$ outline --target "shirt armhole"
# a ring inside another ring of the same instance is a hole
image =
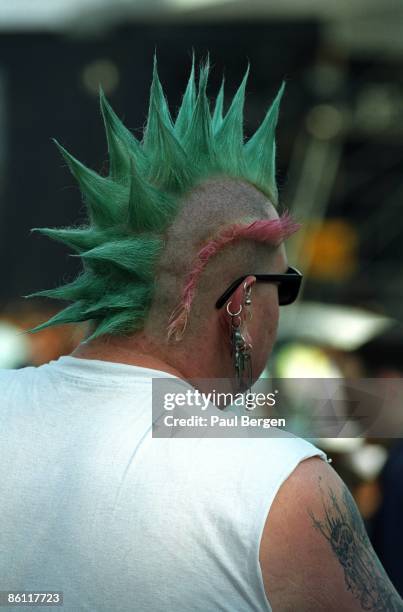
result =
[[[269,498],[262,497],[262,504],[256,521],[258,534],[258,537],[254,538],[254,544],[256,544],[256,548],[254,552],[255,566],[254,571],[257,575],[257,580],[261,593],[261,598],[265,606],[261,612],[272,612],[272,608],[265,591],[262,571],[259,559],[261,542],[266,521],[273,502],[281,486],[287,479],[301,462],[309,458],[317,456],[329,463],[332,461],[327,456],[325,452],[315,447],[300,455],[294,456],[292,461],[289,462],[279,477]]]

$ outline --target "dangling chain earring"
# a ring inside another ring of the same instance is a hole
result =
[[[226,306],[227,312],[231,317],[231,334],[230,338],[231,344],[231,351],[234,361],[235,374],[237,385],[241,391],[250,390],[252,383],[252,373],[251,354],[252,344],[246,339],[247,332],[240,316],[244,307],[240,305],[238,312],[233,313],[230,309],[231,301]],[[244,306],[249,307],[251,304],[251,287],[244,287],[246,295],[245,296]],[[248,307],[249,319],[251,319],[251,312]]]

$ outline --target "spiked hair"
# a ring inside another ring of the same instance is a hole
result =
[[[157,64],[155,58],[147,121],[141,143],[126,129],[100,90],[100,104],[107,138],[109,157],[109,176],[103,177],[82,164],[55,141],[79,186],[88,210],[89,222],[87,226],[59,229],[37,228],[33,230],[66,244],[82,259],[83,272],[70,283],[56,288],[37,292],[29,296],[44,296],[73,302],[55,316],[32,331],[58,324],[94,320],[97,324],[91,338],[106,334],[130,333],[143,327],[153,297],[157,265],[165,244],[164,232],[174,221],[187,193],[203,180],[216,175],[222,175],[251,182],[276,204],[277,192],[275,177],[275,130],[284,84],[280,88],[261,125],[245,145],[243,139],[243,109],[249,67],[227,111],[223,114],[224,80],[211,113],[206,91],[209,71],[208,61],[200,67],[198,86],[195,81],[194,60],[183,99],[175,120],[171,116],[157,72]]]

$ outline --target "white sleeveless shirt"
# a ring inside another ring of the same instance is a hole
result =
[[[63,591],[65,612],[266,612],[272,609],[265,593],[259,561],[259,546],[266,518],[278,489],[300,462],[315,455],[327,460],[326,453],[301,438],[182,438],[158,439],[151,436],[151,377],[171,376],[162,372],[128,365],[63,357],[44,366],[0,373],[0,591]],[[42,605],[36,610],[50,610]]]

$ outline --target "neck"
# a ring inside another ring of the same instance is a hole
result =
[[[84,359],[93,359],[138,366],[163,371],[178,377],[184,379],[185,375],[172,365],[168,363],[164,358],[157,356],[146,350],[139,345],[133,344],[133,340],[129,338],[108,338],[108,340],[95,340],[88,342],[83,342],[73,351],[72,356]]]
[[[195,339],[191,349],[187,346],[168,346],[152,338],[143,331],[137,332],[130,336],[102,336],[96,339],[81,343],[71,355],[75,357],[85,359],[94,359],[143,367],[163,371],[183,379],[205,379],[232,376],[232,360],[228,351],[228,347],[223,343],[218,334],[210,333],[208,329],[203,336],[211,338],[210,342]],[[204,347],[198,351],[197,347]]]

